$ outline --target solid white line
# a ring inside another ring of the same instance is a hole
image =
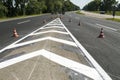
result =
[[[41,53],[42,50],[38,50],[40,51],[33,52],[29,54],[27,54],[17,57],[11,59],[0,63],[0,69],[10,66],[17,63],[31,58],[36,57],[42,54]],[[37,54],[36,55],[36,53],[37,53]]]
[[[60,39],[51,37],[45,37],[43,38],[38,39],[25,42],[14,45],[8,47],[7,49],[15,48],[26,45],[34,43],[41,41],[47,40],[51,40],[57,42],[69,45],[76,47],[78,46],[73,42]]]
[[[0,63],[0,69],[4,68],[17,63],[20,62],[30,59],[34,57],[40,56],[41,55],[47,58],[52,61],[57,63],[61,65],[76,71],[79,73],[84,74],[86,76],[91,78],[95,80],[102,80],[98,73],[95,69],[79,63],[77,62],[66,58],[55,54],[55,53],[50,52],[43,49],[41,50],[40,50],[26,54],[12,59],[5,61]],[[37,60],[30,74],[31,75],[29,75],[27,80],[29,80],[33,72],[34,71],[37,64],[37,62],[38,60]],[[39,59],[39,57],[37,58]]]
[[[93,79],[94,80],[103,80],[99,75],[97,71],[93,68],[87,66],[74,61],[61,56],[57,55],[54,53],[44,50],[43,51],[41,55],[49,59],[50,60],[59,64],[73,70],[85,75],[88,77]]]
[[[51,26],[49,27],[45,27],[41,29],[45,29],[54,28],[56,28],[64,29],[64,27],[55,26]]]
[[[90,54],[79,42],[72,34],[65,26],[62,22],[61,22],[66,30],[70,35],[77,45],[83,52],[84,54],[90,61],[94,66],[96,70],[100,73],[101,77],[105,78],[103,79],[106,80],[112,80],[108,74],[107,74],[97,62]],[[60,18],[59,20],[61,21]]]
[[[50,40],[62,43],[76,47],[78,46],[73,42],[65,40],[52,37],[49,37]]]
[[[30,20],[25,20],[27,21],[23,21],[16,24],[21,24],[26,23],[32,21]]]
[[[44,37],[46,38],[42,38],[38,39],[25,42],[14,45],[8,47],[8,49],[20,47],[26,45],[31,44],[36,42],[43,41],[48,39],[48,37]]]
[[[57,33],[69,35],[68,34],[67,32],[58,31],[54,30],[50,30],[48,31],[41,32],[30,34],[32,35],[36,35],[48,33]]]
[[[47,24],[47,26],[63,26],[60,24]]]
[[[104,27],[104,28],[112,30],[117,31],[117,29],[108,27],[103,25],[99,24],[96,23],[97,26]]]

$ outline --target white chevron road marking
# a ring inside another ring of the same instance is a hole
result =
[[[61,65],[76,71],[81,74],[85,75],[95,80],[102,80],[98,73],[95,69],[79,63],[66,58],[55,54],[55,53],[50,52],[43,49],[41,50],[40,50],[30,53],[17,57],[6,61],[0,63],[0,69],[10,66],[19,62],[21,62],[29,59],[34,57],[41,56],[41,55],[45,57],[45,58],[49,58],[48,59]]]
[[[36,35],[48,33],[57,33],[69,35],[67,34],[69,33],[60,31],[52,30],[48,30],[50,31],[38,32],[30,35]]]

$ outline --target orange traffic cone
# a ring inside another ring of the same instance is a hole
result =
[[[20,37],[19,36],[15,28],[13,30],[13,37],[18,38],[16,37]]]
[[[100,35],[99,34],[98,38],[104,38],[105,37],[103,32],[103,28],[101,28]]]
[[[54,19],[52,15],[51,18],[52,19]]]
[[[46,23],[46,20],[43,20],[43,23]]]
[[[79,20],[78,26],[80,26],[81,25]]]
[[[72,22],[71,18],[70,20],[69,18],[69,22]]]
[[[62,19],[62,18],[61,14],[59,18]]]

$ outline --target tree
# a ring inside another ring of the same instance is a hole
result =
[[[116,0],[103,0],[102,5],[103,9],[107,12],[107,11],[111,12],[114,4],[118,3],[117,2]]]
[[[8,17],[23,15],[36,14],[42,13],[45,12],[43,13],[49,12],[60,13],[64,11],[69,11],[78,9],[80,8],[69,1],[71,0],[65,0],[67,1],[63,0],[0,0],[0,15],[3,16],[1,15],[6,15]]]
[[[39,14],[43,12],[41,11],[45,11],[46,7],[44,1],[30,0],[27,5],[26,8],[26,14],[30,15],[31,14]]]
[[[1,0],[0,5],[0,17],[2,17],[6,16],[7,12],[9,11],[7,9],[3,4]]]
[[[7,16],[10,16],[8,17],[13,16],[15,15],[14,12],[13,0],[3,0],[3,4],[7,9],[8,11]]]
[[[120,11],[120,4],[117,5],[117,10]]]
[[[86,5],[83,9],[85,10],[92,11],[98,11],[100,7],[101,1],[102,0],[96,0],[92,1]]]

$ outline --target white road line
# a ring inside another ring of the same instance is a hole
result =
[[[48,25],[51,26],[61,26],[61,24],[47,24],[48,27]]]
[[[3,62],[0,63],[0,69],[3,69],[4,68],[12,65],[26,60],[31,58],[36,57],[42,54],[41,53],[42,50],[38,50],[40,51],[32,52],[31,54],[27,54],[17,57],[13,58],[9,60],[7,60]],[[36,55],[36,53],[37,53],[37,54]]]
[[[87,66],[74,61],[61,56],[57,55],[54,53],[50,52],[46,50],[43,50],[41,55],[47,58],[52,61],[57,63],[61,65],[71,69],[85,75],[88,77],[93,79],[94,80],[103,80],[96,70],[93,68]]]
[[[98,73],[95,69],[88,66],[84,65],[72,60],[66,58],[58,55],[54,53],[50,52],[46,50],[42,49],[43,50],[40,50],[26,54],[21,56],[17,57],[14,58],[0,63],[0,69],[4,68],[17,63],[20,62],[30,59],[34,57],[41,56],[41,55],[47,58],[52,61],[57,63],[61,65],[76,71],[79,73],[84,75],[95,80],[104,80],[102,79],[101,78]],[[34,71],[38,61],[39,57],[38,57],[37,61],[36,61],[30,74],[31,75],[29,75],[27,80],[29,80],[31,76]]]
[[[47,31],[41,32],[30,34],[32,35],[36,35],[48,33],[58,33],[68,35],[68,33],[66,32],[58,31],[54,30],[51,30]]]
[[[117,31],[117,29],[108,27],[103,25],[99,24],[96,23],[97,26],[108,29],[115,31]]]
[[[32,21],[30,20],[25,20],[27,21],[23,21],[16,24],[21,24],[26,23]]]
[[[101,77],[103,77],[104,80],[112,80],[110,77],[102,68],[97,62],[90,54],[79,42],[72,34],[65,26],[62,22],[61,22],[64,27],[66,30],[70,35],[77,45],[83,52],[84,56],[85,56],[89,59],[87,60],[90,60],[90,64],[91,62],[92,64],[99,73],[100,73]],[[59,20],[61,21],[60,18]]]
[[[54,28],[56,28],[64,29],[64,27],[55,26],[51,26],[49,27],[45,27],[41,29],[45,29]]]
[[[1,69],[14,64],[28,59],[31,58],[42,55],[43,56],[51,60],[64,66],[76,71],[89,77],[95,80],[104,80],[101,78],[104,78],[106,80],[112,80],[106,73],[93,58],[87,51],[77,40],[65,26],[58,17],[56,20],[59,20],[63,26],[70,35],[75,42],[75,43],[73,42],[64,40],[51,37],[42,38],[43,40],[47,39],[58,42],[74,46],[79,47],[91,62],[94,65],[95,69],[81,64],[76,62],[63,57],[57,55],[48,51],[44,50],[44,49],[37,51],[27,54],[25,54],[25,55],[14,58],[0,63],[0,69]],[[25,39],[25,37],[17,41],[11,45],[7,47],[7,49],[10,48],[21,46],[32,43],[37,42],[42,40],[40,39],[38,39],[22,43],[18,44],[15,44],[18,42],[24,39]],[[38,28],[37,30],[26,36],[27,37],[39,30]],[[34,70],[35,69],[33,69],[31,73],[31,75]],[[45,27],[44,25],[43,27]]]
[[[14,45],[8,47],[8,49],[15,48],[26,45],[34,43],[41,41],[47,40],[51,40],[57,42],[58,42],[69,45],[76,47],[78,46],[73,42],[69,41],[56,38],[52,37],[45,37],[43,38],[38,39],[25,42]]]

